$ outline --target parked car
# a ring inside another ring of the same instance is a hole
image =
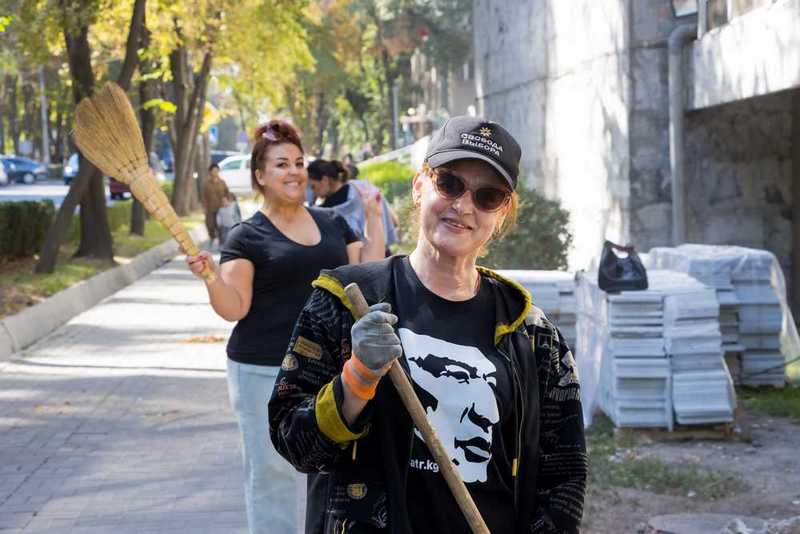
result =
[[[124,183],[109,177],[108,180],[109,191],[109,195],[111,200],[121,200],[125,198],[125,193],[131,193],[128,185]]]
[[[231,191],[235,193],[247,193],[251,191],[250,161],[251,157],[245,154],[238,154],[224,159],[219,163],[220,171],[220,178],[225,181]]]
[[[32,184],[37,180],[45,180],[48,176],[47,166],[42,163],[27,158],[16,156],[2,156],[0,159],[10,182]]]
[[[0,165],[0,186],[4,186],[9,184],[9,179],[8,175],[5,170],[5,166],[1,164]]]
[[[243,154],[235,151],[221,150],[211,150],[210,153],[211,164],[220,164],[224,160],[229,157]]]

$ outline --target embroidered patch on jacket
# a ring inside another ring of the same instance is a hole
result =
[[[362,483],[355,483],[347,485],[347,493],[350,498],[356,500],[362,499],[366,496],[367,492],[367,488],[366,484]]]
[[[296,340],[292,349],[298,355],[317,360],[321,360],[322,350],[321,345],[320,345],[301,336],[299,336]]]
[[[571,351],[567,351],[561,360],[561,374],[559,382],[559,387],[566,387],[566,386],[579,383],[577,365]]]
[[[286,354],[284,358],[282,363],[281,368],[286,371],[292,371],[298,368],[298,362],[296,358],[290,354]]]
[[[536,342],[538,348],[549,349],[554,346],[553,341],[553,337],[550,333],[546,332],[540,332],[537,336],[537,344]]]

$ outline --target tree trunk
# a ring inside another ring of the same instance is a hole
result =
[[[324,152],[324,138],[328,123],[328,114],[326,113],[326,109],[325,102],[326,104],[325,92],[320,91],[317,95],[317,110],[316,115],[317,121],[317,137],[316,141],[317,147],[317,157],[322,159]]]
[[[5,79],[5,84],[7,100],[7,106],[8,128],[11,138],[13,146],[13,153],[19,154],[19,130],[17,120],[18,113],[17,104],[17,82],[18,78],[16,75],[6,74]]]
[[[141,126],[145,149],[149,160],[152,148],[154,128],[156,120],[154,110],[144,108],[145,103],[156,97],[155,79],[147,79],[139,82],[140,118]],[[142,204],[134,197],[132,208],[130,226],[130,234],[144,236],[146,213]],[[150,44],[150,32],[146,25],[146,20],[143,13],[141,30],[140,49],[147,50]],[[147,61],[140,66],[141,74],[149,74],[153,69],[152,61]]]
[[[5,85],[3,84],[0,88],[0,154],[5,153],[5,126],[6,108],[6,104]]]
[[[22,85],[23,111],[23,119],[22,128],[27,144],[31,148],[31,152],[25,155],[30,157],[34,157],[33,151],[35,148],[34,140],[35,116],[34,101],[33,103],[34,93],[33,85],[26,80]]]
[[[80,241],[75,257],[89,257],[113,261],[112,238],[108,224],[103,178],[99,170],[90,176],[80,198]],[[68,61],[73,84],[73,92],[76,105],[84,98],[92,94],[95,81],[91,60],[91,52],[88,36],[89,27],[85,25],[75,30],[65,29],[65,36]],[[81,156],[79,165],[81,169],[89,162]],[[71,214],[75,208],[67,206]]]
[[[105,195],[102,175],[83,155],[79,155],[79,169],[48,233],[39,260],[33,271],[40,273],[49,273],[54,271],[59,249],[77,204],[81,202],[81,242],[75,256],[90,256],[113,261],[112,242],[105,205]],[[88,37],[89,25],[83,25],[78,28],[64,28],[64,34],[75,102],[92,93],[95,80],[91,62],[91,53]],[[70,20],[72,12],[86,7],[81,4],[68,0],[61,0],[64,20]],[[138,32],[139,28],[135,24],[138,3],[145,0],[137,0],[132,17],[131,32]],[[138,54],[133,54],[132,60],[138,61]],[[126,64],[129,60],[131,54],[126,53]],[[138,38],[132,45],[138,48]],[[128,68],[124,66],[123,73],[127,72]],[[123,84],[130,82],[122,79]],[[130,38],[127,46],[132,44]]]
[[[176,111],[173,118],[175,135],[174,152],[174,170],[175,174],[172,201],[173,206],[179,215],[187,215],[191,210],[193,204],[197,202],[197,190],[192,175],[192,158],[205,100],[206,87],[212,61],[212,52],[205,52],[200,71],[195,78],[188,63],[188,54],[185,45],[180,45],[170,55],[170,65],[173,77]]]
[[[196,183],[197,187],[197,206],[192,208],[196,210],[201,208],[202,194],[204,190],[205,182],[210,162],[210,149],[208,132],[205,132],[200,138],[194,159],[194,170],[197,175],[197,179]]]

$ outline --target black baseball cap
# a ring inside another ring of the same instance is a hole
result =
[[[459,159],[478,159],[489,163],[507,182],[512,189],[516,187],[519,171],[519,163],[521,155],[521,148],[515,139],[500,125],[483,117],[464,116],[453,117],[447,120],[443,126],[432,134],[424,161],[433,169]]]

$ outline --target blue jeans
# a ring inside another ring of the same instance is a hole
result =
[[[300,506],[304,507],[304,499],[297,499],[298,488],[302,485],[305,492],[305,476],[301,476],[274,448],[269,437],[267,413],[267,403],[272,393],[279,367],[243,364],[227,359],[228,390],[231,404],[237,418],[242,440],[242,451],[244,467],[244,487],[248,522],[251,534],[296,534],[303,524]]]

